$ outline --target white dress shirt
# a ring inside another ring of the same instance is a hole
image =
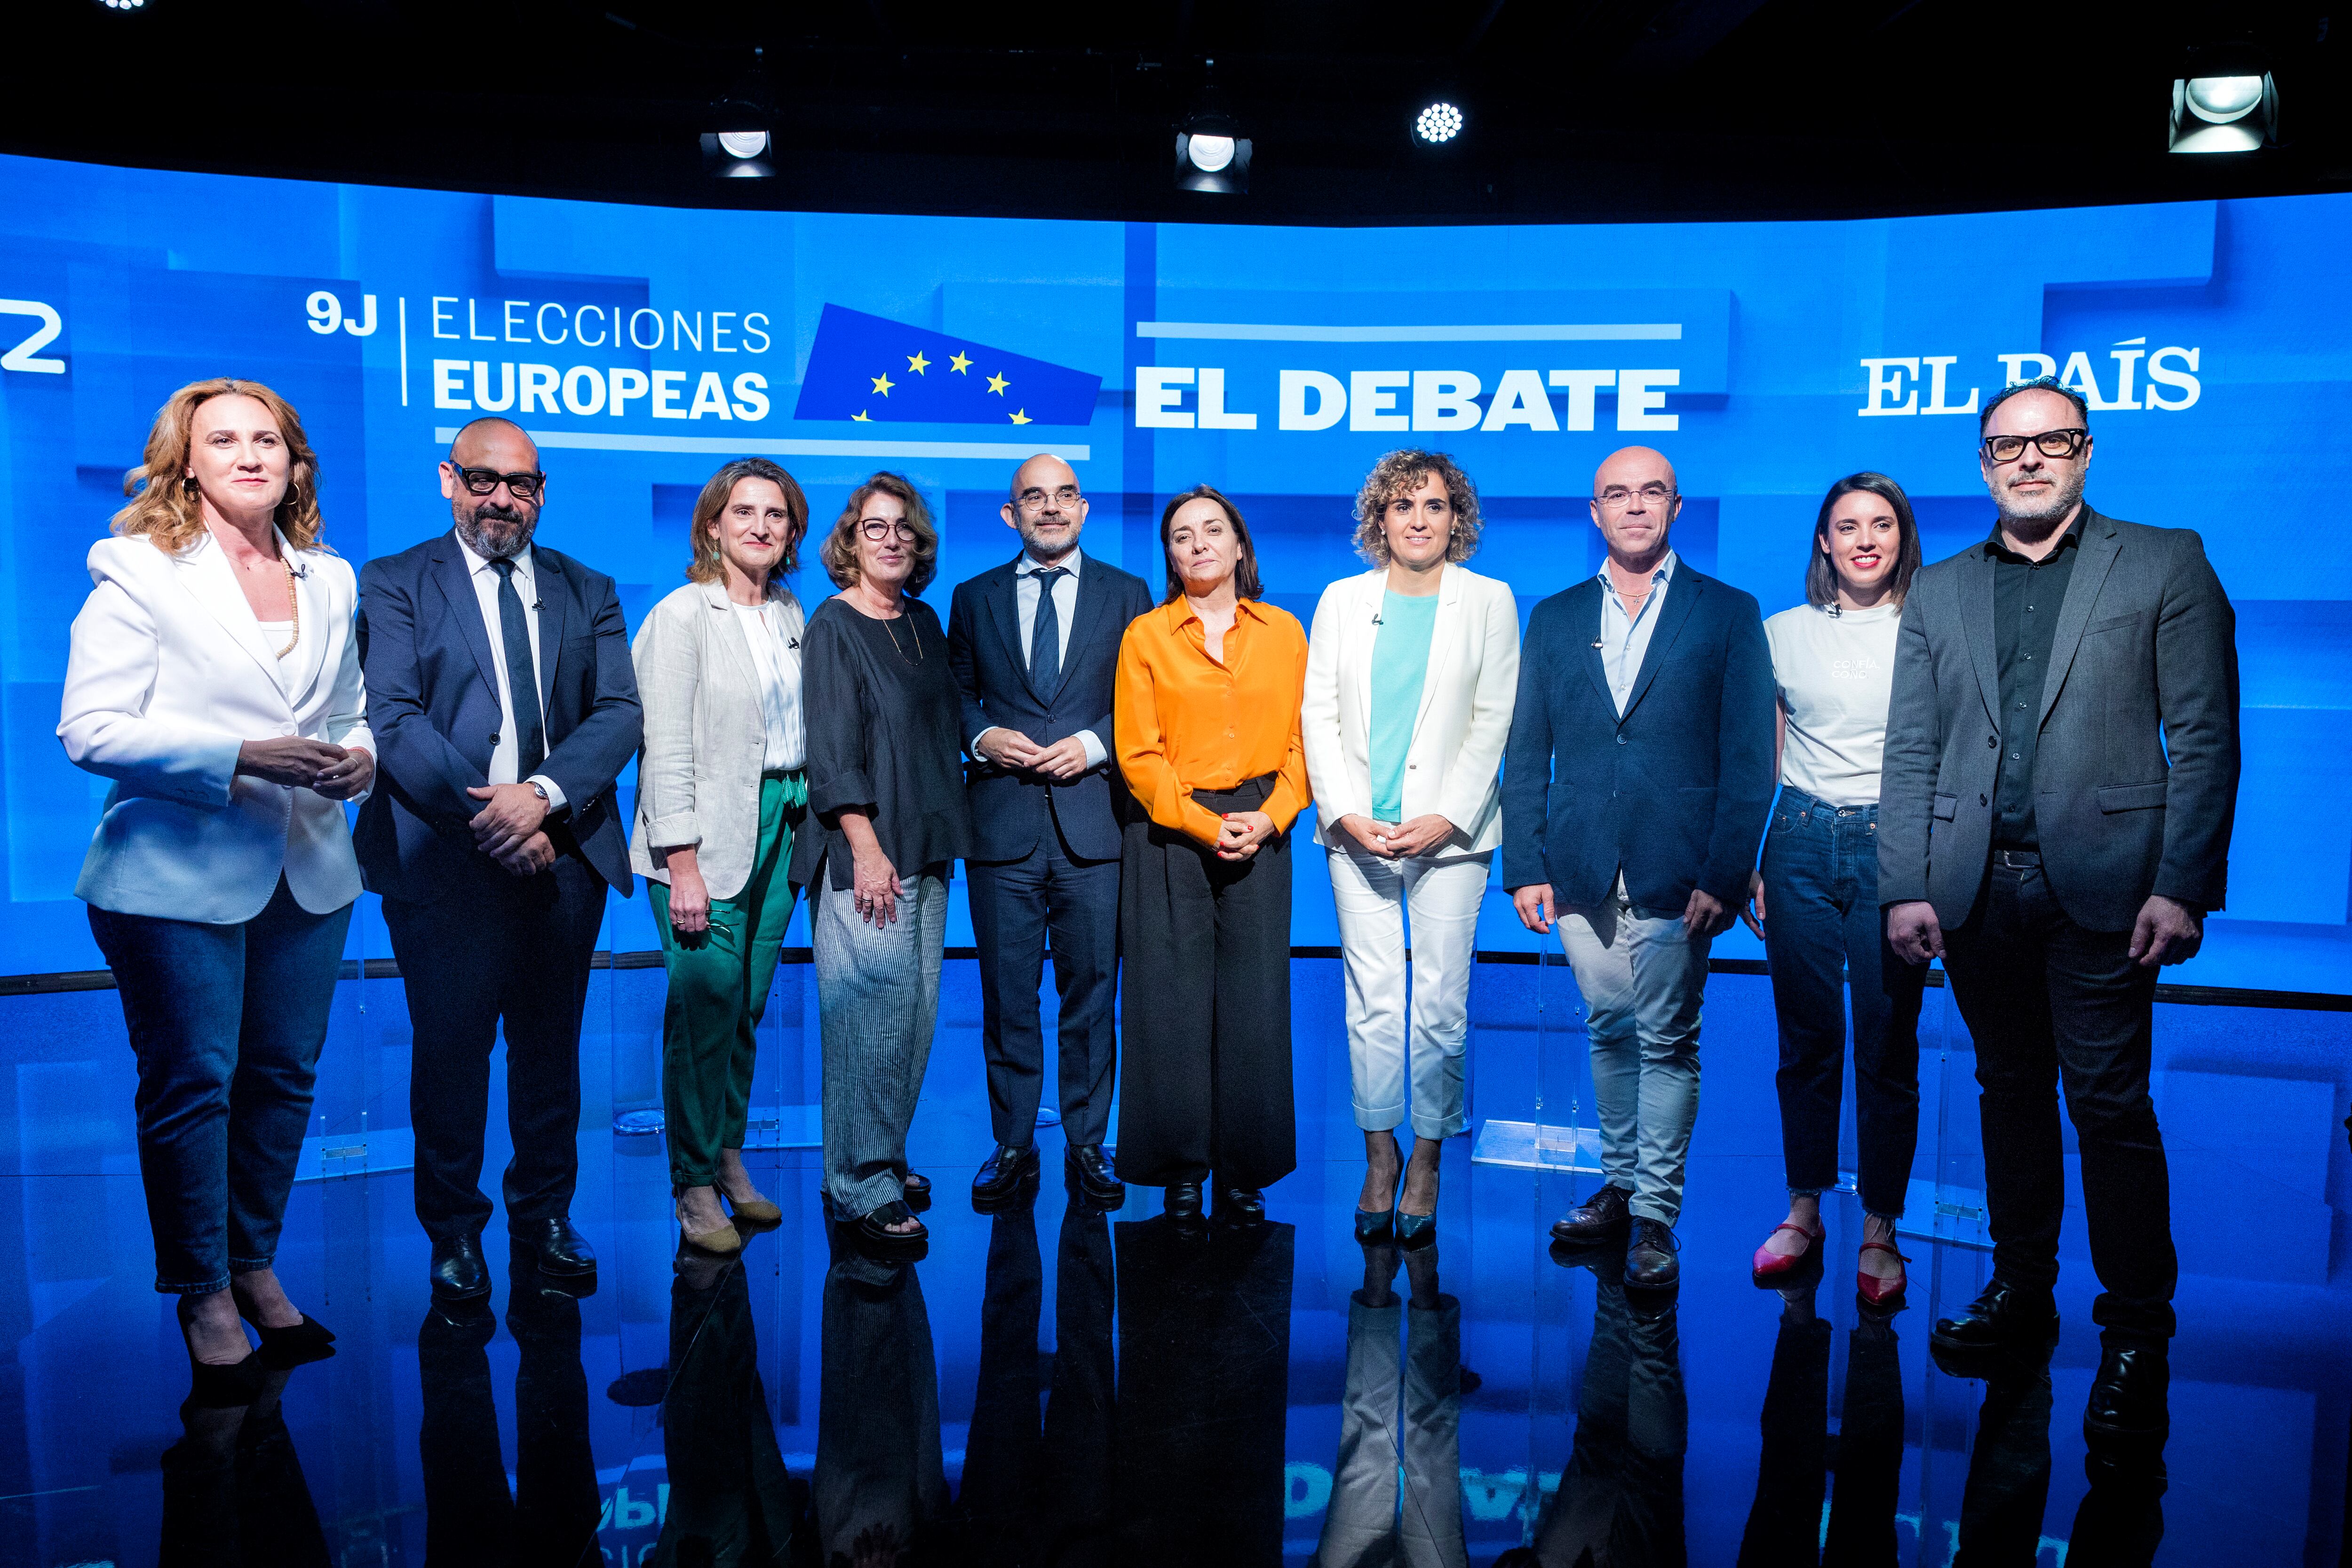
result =
[[[1054,566],[1036,561],[1024,551],[1015,564],[1015,596],[1019,641],[1024,661],[1030,658],[1042,584],[1034,573],[1052,570]],[[1053,581],[1060,638],[1057,668],[1066,668],[1076,612],[1083,552],[1075,548],[1057,564],[1068,574]],[[1082,743],[1089,770],[1102,765],[1108,756],[1105,742],[1091,731],[1080,731],[1076,736]],[[994,725],[973,736],[972,753],[978,755],[978,742]]]
[[[561,786],[542,773],[520,780],[518,727],[512,705],[499,597],[500,577],[488,558],[476,553],[458,534],[457,542],[467,563],[485,624],[496,675],[497,694],[502,714],[499,742],[492,752],[487,776],[491,785],[525,782],[539,784],[545,793],[551,813],[562,810],[566,803]],[[528,544],[514,558],[513,586],[524,607],[534,668],[531,688],[536,692],[543,689],[537,677],[543,663],[541,648],[533,552]],[[543,738],[548,734],[542,701],[540,723]]]
[[[1612,579],[1609,565],[1605,561],[1597,575],[1603,590],[1599,633],[1605,674],[1618,714],[1622,719],[1658,621],[1678,557],[1671,549],[1651,574],[1652,589],[1637,612],[1630,619]]]
[[[780,604],[772,599],[757,606],[733,605],[730,611],[742,630],[760,681],[761,707],[765,726],[764,772],[789,772],[803,768],[806,761],[805,732],[801,702],[800,658],[796,637],[788,651],[785,621]]]

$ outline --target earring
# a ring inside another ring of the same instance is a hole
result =
[[[184,476],[183,484],[184,492],[192,498],[199,494],[200,487],[192,473]]]

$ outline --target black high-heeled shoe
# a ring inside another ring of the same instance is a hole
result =
[[[1400,1162],[1396,1179],[1390,1194],[1391,1203],[1386,1209],[1379,1211],[1355,1210],[1354,1230],[1355,1239],[1361,1244],[1376,1244],[1391,1241],[1397,1237],[1399,1213],[1398,1203],[1405,1175],[1405,1162],[1400,1150]]]
[[[233,1288],[232,1300],[236,1301],[240,1318],[254,1328],[261,1342],[259,1352],[268,1366],[287,1368],[331,1357],[335,1353],[333,1346],[336,1336],[331,1329],[303,1314],[296,1325],[269,1326],[261,1322],[236,1298]]]

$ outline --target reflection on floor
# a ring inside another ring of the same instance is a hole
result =
[[[1983,1251],[1913,1240],[1909,1304],[1891,1314],[1863,1309],[1851,1284],[1861,1216],[1846,1197],[1832,1205],[1825,1277],[1777,1293],[1749,1284],[1747,1256],[1777,1215],[1777,1161],[1702,1121],[1683,1226],[1684,1285],[1663,1300],[1627,1291],[1609,1256],[1551,1257],[1542,1229],[1594,1179],[1470,1164],[1465,1140],[1448,1148],[1437,1245],[1418,1253],[1358,1247],[1349,1223],[1360,1178],[1342,1095],[1301,1143],[1318,1155],[1270,1193],[1266,1226],[1179,1230],[1141,1190],[1115,1214],[1088,1209],[1050,1181],[1034,1205],[982,1218],[961,1201],[985,1127],[974,1073],[927,1099],[914,1149],[940,1187],[929,1258],[891,1268],[833,1249],[818,1215],[814,1153],[755,1154],[751,1170],[787,1211],[736,1260],[678,1259],[657,1142],[585,1133],[578,1217],[604,1258],[594,1290],[569,1293],[493,1248],[494,1296],[471,1314],[433,1306],[404,1175],[339,1179],[299,1187],[280,1268],[299,1302],[341,1334],[334,1358],[275,1375],[249,1406],[198,1408],[166,1303],[148,1288],[152,1261],[135,1176],[0,1179],[0,1211],[26,1234],[29,1325],[0,1378],[0,1563],[671,1564],[1574,1564],[1903,1563],[2278,1564],[2337,1561],[2352,1403],[2352,1290],[2231,1278],[2260,1217],[2185,1191],[2172,1440],[2162,1454],[2087,1450],[2078,1419],[2098,1357],[2078,1229],[2070,1228],[2056,1355],[1985,1381],[1948,1378],[1927,1356],[1927,1324],[1973,1296],[1988,1267]]]

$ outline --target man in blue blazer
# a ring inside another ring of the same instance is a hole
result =
[[[492,1207],[479,1189],[492,1045],[504,1023],[513,1156],[502,1184],[509,1233],[551,1278],[593,1277],[595,1256],[570,1222],[580,1103],[578,1049],[588,972],[609,885],[626,896],[634,886],[614,781],[639,747],[642,723],[626,632],[612,579],[531,542],[547,486],[533,442],[509,421],[485,417],[461,429],[439,471],[454,529],[362,569],[358,640],[379,752],[379,784],[360,816],[354,844],[369,888],[380,893],[414,1027],[411,1091],[416,1211],[432,1241],[431,1288],[443,1300],[478,1300],[491,1286],[478,1241]]]
[[[1560,1241],[1585,1246],[1628,1233],[1626,1281],[1663,1288],[1679,1278],[1674,1235],[1697,1097],[1699,1016],[1710,944],[1744,898],[1775,788],[1773,674],[1755,599],[1677,561],[1669,533],[1682,505],[1674,468],[1658,451],[1633,447],[1612,454],[1597,470],[1590,511],[1608,547],[1601,573],[1538,604],[1528,624],[1503,781],[1504,880],[1529,930],[1559,932],[1585,1001],[1606,1184],[1552,1227]]]
[[[1033,1142],[1045,1066],[1038,987],[1049,933],[1059,1003],[1058,1090],[1068,1179],[1088,1201],[1116,1208],[1125,1193],[1103,1152],[1114,1081],[1118,914],[1125,788],[1109,756],[1116,666],[1125,627],[1153,606],[1144,581],[1079,551],[1087,506],[1072,468],[1053,455],[1037,455],[1017,469],[1001,514],[1023,542],[1021,556],[958,585],[951,598],[950,657],[962,696],[969,803],[978,839],[968,888],[982,986],[984,1047],[996,1148],[975,1177],[971,1201],[982,1213],[1000,1209],[1034,1189],[1041,1164]]]

